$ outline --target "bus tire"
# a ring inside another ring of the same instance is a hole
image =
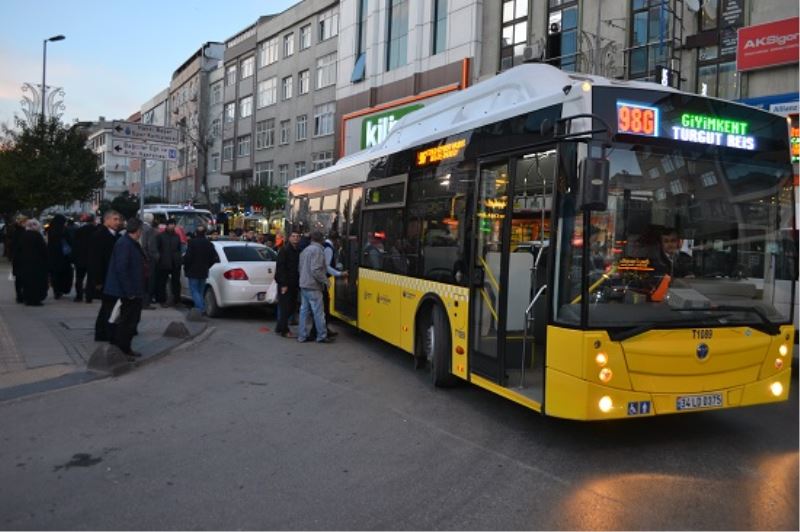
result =
[[[450,371],[451,367],[451,335],[447,317],[443,308],[439,304],[434,304],[421,322],[419,330],[419,338],[422,355],[429,365],[432,383],[437,387],[453,387],[457,381]]]
[[[208,286],[204,294],[205,312],[206,316],[214,318],[215,317],[219,317],[221,310],[218,305],[217,300],[212,287]]]

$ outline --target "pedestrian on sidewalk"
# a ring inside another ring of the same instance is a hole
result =
[[[158,251],[156,243],[156,238],[158,234],[158,230],[153,227],[154,217],[152,213],[145,213],[140,240],[140,244],[145,254],[149,274],[147,281],[147,294],[144,299],[143,305],[143,309],[152,309],[156,308],[151,304],[155,301],[156,289],[156,264],[158,260]]]
[[[116,346],[129,357],[138,357],[142,355],[132,350],[131,343],[141,316],[142,302],[146,292],[146,262],[145,255],[139,243],[142,223],[139,219],[132,218],[127,221],[126,233],[115,243],[110,261],[103,293],[105,297],[119,299],[121,303],[120,314],[115,327],[111,343]]]
[[[47,230],[47,243],[48,269],[50,276],[50,283],[56,300],[60,299],[62,295],[67,294],[71,291],[73,279],[73,271],[71,262],[72,244],[66,230],[66,216],[57,213],[52,220]]]
[[[219,261],[219,257],[213,244],[206,237],[206,226],[198,225],[195,231],[195,236],[189,240],[186,253],[183,260],[185,274],[188,280],[194,306],[201,314],[205,312],[204,299],[204,290],[210,267]]]
[[[12,264],[12,275],[14,275],[16,303],[24,303],[22,278],[20,267],[21,250],[22,240],[26,230],[25,225],[28,219],[24,215],[20,215],[15,218],[15,222],[11,228],[7,229],[7,233],[11,234],[7,236],[7,246],[8,256]]]
[[[17,267],[17,274],[21,280],[23,302],[29,306],[41,306],[47,295],[48,287],[47,248],[42,232],[41,223],[35,219],[30,219],[26,221],[24,233],[21,237]]]
[[[117,211],[109,210],[103,215],[103,225],[99,227],[92,236],[89,253],[89,272],[91,293],[88,297],[90,302],[92,298],[101,298],[101,304],[95,324],[95,341],[111,341],[113,334],[113,326],[108,321],[114,306],[118,298],[104,295],[104,288],[108,268],[115,243],[119,237],[119,231],[122,227],[122,217]]]
[[[94,215],[90,214],[82,214],[81,219],[82,225],[75,231],[75,235],[73,241],[73,261],[75,268],[75,285],[76,295],[73,301],[78,302],[84,301],[90,302],[90,279],[87,274],[89,262],[89,252],[92,236],[97,229]]]
[[[276,333],[288,338],[294,337],[289,327],[289,320],[296,311],[299,291],[299,259],[300,253],[299,248],[300,234],[294,230],[289,236],[288,241],[279,251],[276,259],[275,280],[278,285],[279,291],[278,310],[277,308],[278,317],[276,327]]]
[[[162,307],[168,307],[166,291],[167,281],[169,278],[172,298],[172,304],[177,306],[180,302],[181,249],[181,240],[176,231],[176,223],[175,219],[169,219],[164,232],[158,234],[156,238],[156,246],[158,255],[157,268],[157,299]]]
[[[298,335],[298,342],[305,342],[308,338],[308,325],[309,313],[313,318],[317,333],[316,341],[320,343],[330,343],[333,339],[327,336],[327,329],[323,307],[323,297],[322,292],[327,289],[327,279],[324,252],[322,244],[323,236],[319,230],[313,230],[309,236],[310,244],[300,253],[299,264],[299,284],[301,291],[301,304]]]

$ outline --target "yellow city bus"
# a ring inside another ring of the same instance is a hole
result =
[[[653,84],[566,73],[547,65],[526,63],[403,117],[380,145],[343,158],[335,165],[294,180],[290,184],[289,224],[295,229],[339,232],[338,263],[350,276],[331,286],[331,314],[411,354],[420,366],[427,366],[437,387],[465,380],[546,415],[579,420],[630,418],[728,408],[787,400],[789,393],[798,247],[793,238],[793,192],[786,119],[727,101],[690,94]]]

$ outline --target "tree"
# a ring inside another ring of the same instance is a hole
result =
[[[39,212],[48,207],[89,199],[94,191],[104,186],[103,173],[98,170],[97,157],[86,145],[86,135],[76,128],[66,127],[55,117],[44,122],[38,121],[33,127],[18,117],[16,121],[17,130],[4,129],[4,138],[0,147],[0,209],[10,212],[24,209]]]
[[[267,214],[275,210],[281,209],[284,207],[286,199],[285,189],[279,186],[259,185],[253,185],[242,191],[242,202],[251,205],[257,205],[262,207],[264,213]]]
[[[218,199],[222,204],[229,205],[237,205],[242,202],[242,195],[238,192],[232,189],[227,189],[223,190],[218,193]]]

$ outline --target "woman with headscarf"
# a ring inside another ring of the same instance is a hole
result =
[[[18,274],[21,279],[23,301],[27,306],[40,306],[46,297],[48,288],[48,281],[47,246],[41,232],[41,225],[37,219],[29,219],[25,225],[25,231],[21,238],[18,260]]]
[[[60,214],[56,214],[52,220],[47,232],[47,258],[50,281],[54,294],[54,299],[60,299],[62,295],[70,292],[72,287],[73,273],[71,262],[72,242],[66,230],[66,218]]]

